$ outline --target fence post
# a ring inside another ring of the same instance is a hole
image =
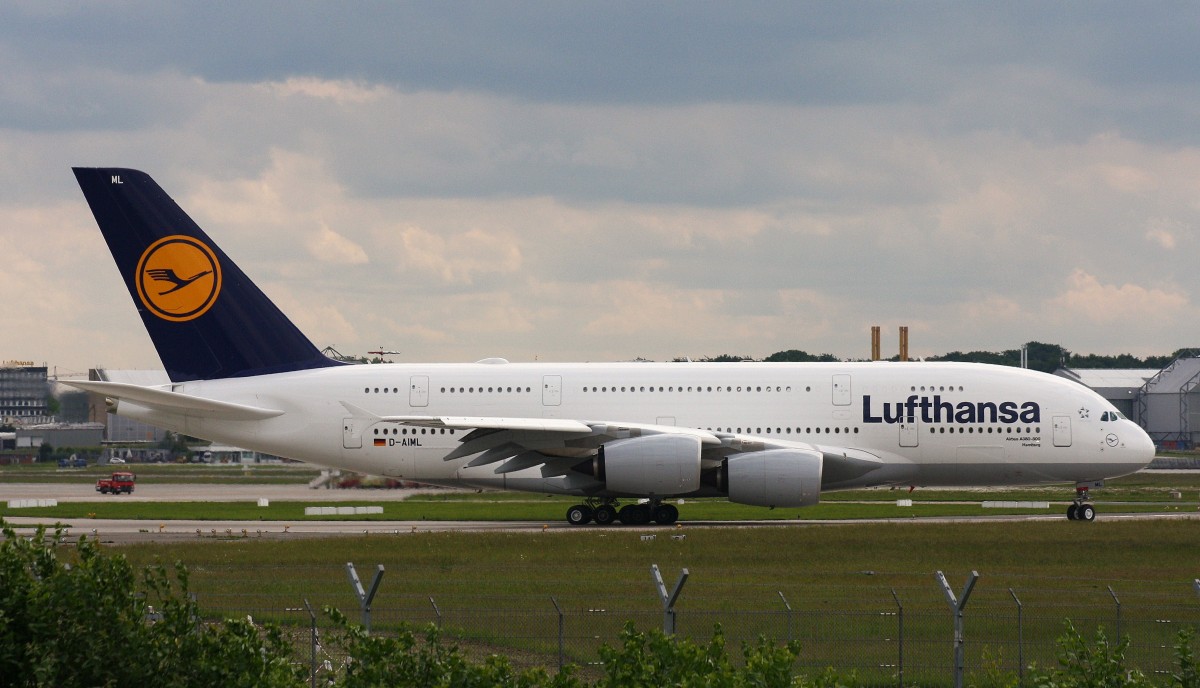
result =
[[[898,609],[897,615],[898,621],[898,687],[903,688],[903,669],[904,665],[903,661],[904,647],[903,636],[904,632],[903,615],[903,607],[894,589],[895,588],[891,588],[891,592]]]
[[[1018,636],[1018,674],[1020,687],[1024,685],[1024,670],[1025,666],[1023,658],[1023,605],[1013,589],[1010,586],[1009,591],[1017,606]]]
[[[1106,586],[1116,605],[1116,633],[1115,640],[1119,643],[1121,639],[1121,625],[1122,620],[1121,607],[1121,603],[1117,595],[1111,586]]]
[[[956,597],[942,571],[936,571],[936,577],[942,588],[954,618],[954,688],[962,688],[963,684],[965,665],[964,615],[963,611],[979,576],[978,571],[972,571],[960,597]]]
[[[674,606],[689,575],[688,569],[684,567],[672,593],[668,594],[664,581],[656,564],[651,564],[651,570],[663,607],[664,616],[663,623],[664,634],[670,636],[675,635],[676,623],[676,617]]]
[[[370,618],[371,604],[377,592],[384,573],[384,566],[381,564],[377,566],[377,570],[371,585],[369,592],[364,590],[353,563],[347,562],[346,566],[349,579],[359,601],[362,614],[364,628],[369,636],[371,628]]]
[[[787,642],[792,642],[792,608],[781,590],[777,592],[784,605],[786,613]]]
[[[304,605],[310,616],[310,684],[311,688],[315,688],[316,684],[316,659],[317,635],[316,616],[307,598],[304,598]]]
[[[304,608],[285,608],[284,611],[292,612],[307,611],[310,617],[310,687],[315,688],[316,682],[316,653],[317,639],[316,616],[307,598],[304,598]]]
[[[558,668],[561,673],[564,666],[564,615],[555,597],[551,596],[551,600],[556,610],[558,617]]]
[[[436,619],[436,625],[439,629],[442,628],[442,615],[439,608],[436,603],[433,597],[429,596],[428,598],[434,611]]]

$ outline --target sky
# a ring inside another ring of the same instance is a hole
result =
[[[70,172],[72,166],[134,167],[150,173],[318,346],[358,355],[383,347],[401,361],[596,361],[769,354],[790,348],[860,359],[870,356],[870,326],[883,327],[883,355],[896,354],[898,326],[910,327],[910,356],[1014,348],[1036,339],[1080,353],[1152,355],[1200,344],[1200,4],[1181,2],[764,2],[725,3],[658,2],[57,2],[8,0],[0,8],[0,359],[45,362],[64,377],[90,369],[162,367]]]

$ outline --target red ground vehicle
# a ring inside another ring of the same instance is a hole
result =
[[[110,493],[115,494],[124,493],[128,494],[134,491],[136,477],[134,473],[130,472],[115,472],[108,478],[103,478],[97,481],[95,489],[100,492],[106,494]]]

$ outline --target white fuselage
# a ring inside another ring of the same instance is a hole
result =
[[[1153,458],[1154,448],[1146,434],[1097,394],[1074,382],[1041,373],[990,365],[939,363],[719,363],[522,364],[500,362],[468,364],[395,364],[346,366],[251,377],[173,384],[164,390],[283,412],[266,420],[222,420],[153,411],[122,400],[117,412],[186,434],[322,465],[415,481],[574,494],[595,494],[595,482],[579,474],[548,476],[534,468],[501,473],[492,464],[469,466],[471,456],[446,460],[468,431],[377,422],[352,415],[345,403],[381,416],[430,416],[570,419],[585,422],[698,428],[743,442],[765,441],[814,448],[827,454],[866,453],[885,464],[859,479],[825,484],[826,489],[884,485],[1019,485],[1102,480],[1139,470]]]

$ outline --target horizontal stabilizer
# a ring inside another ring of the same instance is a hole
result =
[[[100,394],[118,401],[124,401],[149,409],[177,415],[228,420],[262,420],[283,415],[283,410],[268,409],[227,402],[154,388],[123,383],[61,380],[63,383],[83,390]]]

